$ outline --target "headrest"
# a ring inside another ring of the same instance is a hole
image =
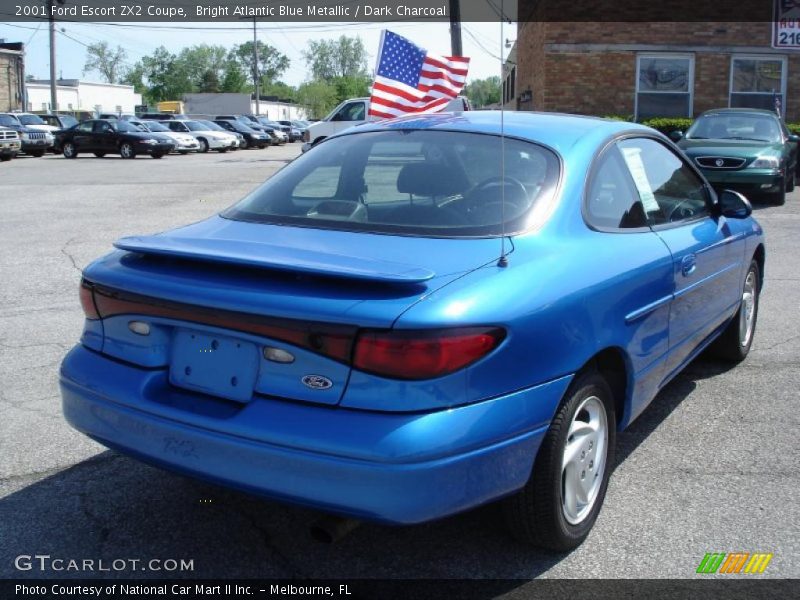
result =
[[[417,196],[440,197],[449,196],[461,193],[468,187],[466,183],[457,171],[443,166],[427,163],[410,163],[403,166],[398,176],[397,183],[398,192],[411,194]]]

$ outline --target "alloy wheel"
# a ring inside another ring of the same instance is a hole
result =
[[[583,521],[592,510],[603,482],[608,450],[608,421],[605,408],[601,400],[596,396],[589,396],[582,401],[575,413],[569,427],[567,438],[562,457],[562,509],[564,517],[569,524],[576,525]]]
[[[755,322],[755,315],[757,288],[756,277],[755,271],[749,271],[745,281],[742,297],[742,307],[740,311],[739,330],[740,343],[742,347],[746,347],[749,343],[753,333]]]

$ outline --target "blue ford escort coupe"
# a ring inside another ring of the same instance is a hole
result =
[[[599,514],[614,461],[615,433],[629,425],[680,370],[709,344],[724,359],[742,361],[752,345],[765,262],[764,237],[746,199],[732,191],[718,194],[667,138],[644,126],[574,116],[506,113],[502,132],[499,112],[410,116],[354,128],[320,143],[229,209],[202,222],[162,233],[118,240],[115,250],[86,267],[79,294],[86,317],[82,341],[65,357],[60,373],[64,412],[71,425],[103,444],[153,464],[222,484],[351,518],[405,524],[428,521],[501,499],[512,533],[523,540],[556,550],[572,549],[584,540]]]

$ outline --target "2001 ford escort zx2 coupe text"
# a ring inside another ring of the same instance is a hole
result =
[[[615,433],[636,418],[664,385],[709,343],[728,360],[743,360],[752,344],[765,259],[763,234],[745,198],[729,191],[718,195],[667,138],[643,126],[563,115],[507,114],[502,138],[499,113],[474,112],[410,117],[355,128],[328,139],[292,163],[235,206],[208,220],[161,234],[118,240],[115,251],[87,266],[79,294],[87,318],[81,342],[65,358],[60,372],[64,411],[70,424],[103,444],[161,466],[267,496],[357,518],[408,524],[434,519],[501,498],[514,535],[552,549],[574,548],[585,538],[599,513],[614,460]]]

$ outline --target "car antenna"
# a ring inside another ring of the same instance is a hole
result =
[[[509,263],[505,250],[505,147],[504,124],[504,99],[501,93],[500,106],[500,128],[501,150],[501,249],[501,253],[496,266],[503,268],[507,267]],[[500,5],[500,51],[499,55],[500,63],[500,72],[502,77],[504,71],[503,56],[504,34],[504,2],[501,0]]]

